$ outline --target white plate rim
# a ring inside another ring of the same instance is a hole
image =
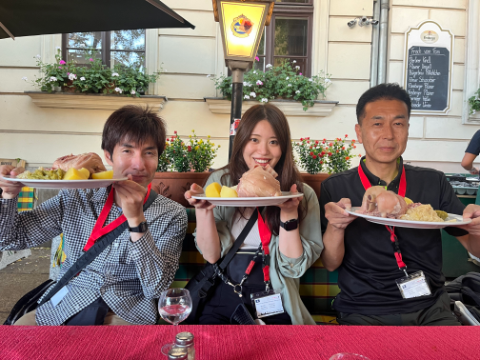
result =
[[[458,219],[458,217],[462,218],[462,221],[456,222],[433,222],[419,221],[407,220],[395,219],[383,218],[370,215],[356,213],[355,211],[361,207],[352,207],[351,210],[345,210],[350,214],[357,217],[361,217],[367,220],[372,220],[381,221],[385,223],[389,222],[392,224],[383,224],[386,225],[395,226],[395,224],[404,225],[414,225],[414,229],[416,224],[418,226],[426,225],[431,226],[435,226],[439,227],[440,226],[445,227],[466,225],[470,223],[472,219],[468,219],[468,221],[463,221],[462,215],[457,214],[447,213],[449,217],[453,217]]]
[[[32,183],[55,184],[81,184],[87,182],[91,184],[97,182],[103,182],[108,181],[115,182],[127,180],[129,179],[126,177],[122,178],[110,179],[96,179],[74,180],[54,180],[32,179],[24,179],[12,178],[9,174],[1,176],[3,180],[7,181],[25,183]]]
[[[195,200],[220,201],[240,201],[242,202],[268,200],[277,200],[290,199],[300,197],[304,195],[303,193],[295,193],[297,194],[292,194],[279,196],[267,197],[231,197],[227,198],[223,197],[216,197],[196,196],[192,196],[192,198],[197,199]],[[288,193],[290,192],[282,192],[282,194]],[[206,194],[202,194],[200,195],[204,195]]]

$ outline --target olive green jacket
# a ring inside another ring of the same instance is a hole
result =
[[[271,257],[270,272],[271,283],[275,291],[281,293],[284,307],[288,314],[289,314],[294,325],[315,325],[315,322],[303,303],[300,298],[299,289],[299,279],[312,265],[319,257],[324,247],[323,245],[320,222],[320,212],[319,203],[315,193],[311,187],[304,183],[304,197],[302,202],[306,202],[308,211],[306,217],[300,222],[300,235],[304,251],[302,256],[295,259],[289,258],[282,254],[279,249],[279,237],[273,235],[270,244],[270,253]],[[235,207],[220,207],[218,206],[214,208],[214,216],[221,244],[221,257],[225,256],[233,245],[235,239],[231,233],[232,224],[234,217]],[[211,174],[205,186],[213,182],[221,183],[220,178],[225,171],[218,171]],[[230,182],[222,185],[231,186]]]

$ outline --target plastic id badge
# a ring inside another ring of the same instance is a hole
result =
[[[257,317],[261,318],[284,313],[283,303],[280,294],[276,293],[272,290],[268,291],[264,291],[257,293],[252,293],[250,296],[253,303],[255,307]]]
[[[396,280],[397,285],[400,290],[402,297],[406,299],[418,297],[423,296],[431,295],[431,291],[430,289],[423,271],[418,271],[409,275]]]

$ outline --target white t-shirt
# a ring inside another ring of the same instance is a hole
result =
[[[242,245],[241,244],[240,250],[255,250],[260,246],[261,241],[258,229],[258,220],[257,220],[250,231]],[[236,213],[235,216],[236,217],[232,224],[231,233],[236,240],[240,234],[243,230],[245,226],[246,226],[251,215],[250,214],[254,212],[248,208],[245,212],[244,217],[240,213]]]

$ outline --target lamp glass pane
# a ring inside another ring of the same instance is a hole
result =
[[[245,58],[245,60],[253,59],[255,55],[256,50],[255,46],[257,42],[262,24],[262,22],[269,4],[255,3],[236,3],[222,2],[221,6],[223,17],[223,27],[225,39],[225,52],[227,57],[234,57]]]

